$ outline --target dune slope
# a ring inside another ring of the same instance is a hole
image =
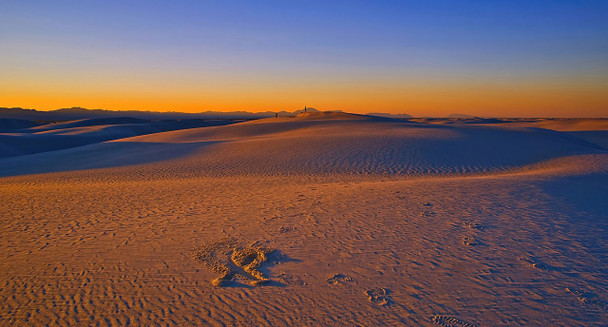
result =
[[[583,155],[602,155],[607,152],[597,145],[561,132],[530,128],[501,128],[482,126],[437,126],[369,118],[341,115],[329,116],[267,119],[224,126],[187,129],[128,138],[59,151],[19,157],[0,161],[1,175],[9,175],[123,166],[137,164],[155,164],[158,169],[171,170],[171,167],[181,167],[174,174],[218,176],[228,174],[251,175],[289,175],[293,174],[320,175],[346,174],[355,175],[381,174],[419,176],[482,173],[493,173],[521,168],[551,159]]]
[[[19,128],[1,130],[2,122],[0,120],[0,158],[11,157],[53,151],[118,139],[173,130],[178,130],[206,126],[222,125],[232,123],[231,121],[179,120],[149,121],[140,119],[116,117],[118,118],[89,119],[55,123],[39,124],[25,120],[33,125],[25,125],[21,123]],[[10,120],[14,126],[14,120]]]

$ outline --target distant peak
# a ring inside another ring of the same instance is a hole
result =
[[[477,118],[477,117],[472,115],[466,114],[461,114],[455,113],[457,114],[451,114],[447,116],[447,118],[458,119],[468,119]]]
[[[322,111],[324,112],[318,111],[310,112],[306,111],[308,112],[303,112],[296,115],[296,118],[309,119],[343,119],[355,120],[368,119],[368,116],[348,113],[343,112],[327,111]]]

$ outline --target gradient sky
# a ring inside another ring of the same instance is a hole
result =
[[[360,113],[373,112],[408,113],[417,116],[439,116],[458,112],[481,116],[522,117],[608,117],[608,0],[551,1],[533,0],[359,1],[269,0],[229,1],[175,1],[123,0],[117,1],[5,0],[0,2],[0,106],[48,109],[77,106],[92,108],[198,112],[210,110],[228,111],[237,110],[260,111],[296,110],[306,105],[325,110],[341,110]]]

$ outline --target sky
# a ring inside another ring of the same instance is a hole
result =
[[[291,111],[308,106],[323,110],[339,110],[358,113],[376,112],[407,113],[416,116],[443,116],[456,113],[498,117],[608,117],[608,0],[444,0],[391,0],[349,1],[313,0],[185,1],[123,0],[118,1],[0,0],[0,106],[47,110],[74,106],[109,109],[198,112],[207,111]]]

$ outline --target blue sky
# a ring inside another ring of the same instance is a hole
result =
[[[132,92],[154,93],[168,80],[176,80],[175,90],[168,91],[165,103],[169,103],[172,95],[183,94],[193,101],[188,103],[196,110],[197,98],[183,92],[215,89],[214,94],[247,96],[247,90],[268,93],[268,107],[289,106],[288,100],[273,104],[269,90],[289,86],[289,92],[298,98],[297,88],[314,102],[336,104],[349,84],[355,94],[367,85],[370,90],[396,89],[393,93],[381,95],[394,100],[386,110],[412,110],[405,101],[400,109],[398,90],[416,84],[440,91],[444,88],[457,89],[459,85],[493,84],[498,88],[528,83],[569,85],[577,89],[605,89],[608,70],[608,1],[219,1],[3,1],[0,6],[1,69],[7,73],[0,83],[0,87],[17,94],[28,94],[24,90],[27,85],[36,89],[47,88],[74,100],[95,94],[93,87],[103,90],[97,94],[119,99],[117,92],[111,94],[112,84],[137,85]],[[341,85],[334,100],[325,101],[329,95],[307,91],[316,80],[332,89],[331,85]],[[219,95],[208,102],[226,110],[233,108],[227,103],[221,104]],[[252,98],[253,110],[262,110],[263,100]],[[88,83],[91,89],[70,93],[68,88],[77,89]],[[234,105],[234,109],[246,109],[246,100]],[[216,90],[213,81],[227,86]],[[39,91],[30,98],[42,99]],[[133,99],[123,103],[137,106]],[[204,98],[200,98],[201,107],[206,107]],[[595,104],[595,111],[602,109],[602,105]],[[51,83],[53,79],[65,88]]]

